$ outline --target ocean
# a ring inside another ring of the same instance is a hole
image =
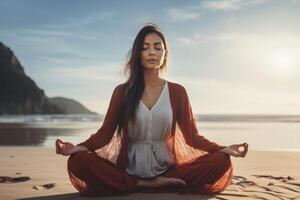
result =
[[[246,142],[249,144],[249,150],[280,151],[300,151],[300,115],[237,115],[227,114],[217,115],[195,115],[198,131],[208,139],[223,145],[227,145]],[[86,139],[100,128],[104,118],[104,115],[13,115],[2,115],[0,118],[0,146],[39,146],[47,148],[54,148],[54,143],[57,138],[77,144]]]

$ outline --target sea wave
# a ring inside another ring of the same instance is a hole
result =
[[[77,122],[100,122],[104,120],[104,115],[90,114],[81,114],[63,115],[58,115],[0,115],[0,123],[19,123],[23,124],[32,123],[56,123]],[[201,115],[194,115],[197,122],[229,122],[266,122],[295,123],[300,123],[300,115],[251,115],[243,114],[245,115],[219,114],[205,114]]]
[[[30,123],[57,123],[76,122],[98,122],[103,120],[103,116],[101,115],[94,115],[96,114],[90,115],[84,114],[74,114],[72,115],[4,115],[0,116],[0,123],[19,123],[23,124]]]

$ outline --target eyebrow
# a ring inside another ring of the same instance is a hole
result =
[[[163,44],[161,42],[158,42],[154,43],[154,45],[161,44]],[[145,43],[143,44],[149,45],[149,43]]]

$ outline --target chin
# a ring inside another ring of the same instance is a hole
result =
[[[155,70],[160,68],[160,66],[158,65],[147,65],[143,67],[145,70]]]

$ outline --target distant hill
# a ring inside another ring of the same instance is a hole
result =
[[[50,102],[56,106],[65,113],[74,114],[80,113],[83,114],[96,114],[98,113],[92,112],[85,107],[80,103],[72,99],[70,99],[62,97],[51,97],[53,98],[48,98]]]
[[[45,94],[44,90],[38,87],[32,79],[26,75],[23,67],[17,58],[11,50],[11,49],[0,42],[0,114],[96,114],[90,111],[77,101],[71,99],[60,97],[49,98]]]

